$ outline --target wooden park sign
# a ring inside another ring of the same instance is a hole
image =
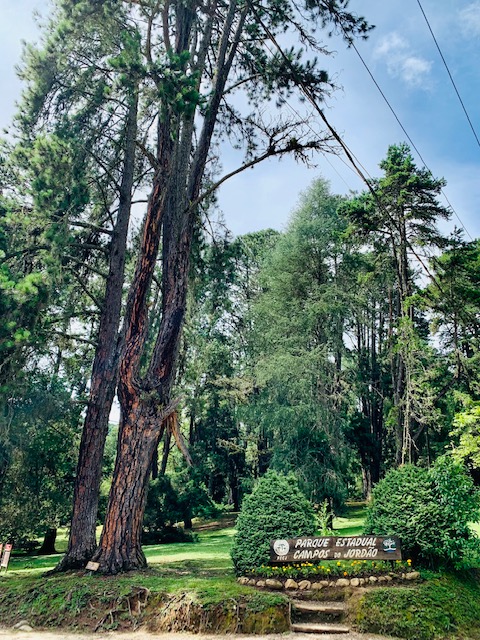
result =
[[[327,537],[300,537],[287,540],[275,540],[270,543],[270,564],[313,562],[328,560],[402,560],[400,538],[393,536],[363,536],[341,537],[331,536]]]

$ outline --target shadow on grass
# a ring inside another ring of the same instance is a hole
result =
[[[225,572],[231,570],[230,549],[235,529],[229,529],[205,531],[198,534],[198,543],[176,543],[144,546],[144,550],[149,566],[153,568],[158,567],[163,570],[168,568],[174,570],[185,571],[188,566],[197,572]],[[55,567],[63,554],[56,554],[47,556],[22,555],[12,556],[7,575],[14,573],[20,575],[26,573],[32,576],[39,576]]]

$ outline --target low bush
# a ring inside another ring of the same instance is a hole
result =
[[[480,502],[479,493],[463,469],[450,458],[445,456],[438,459],[430,470],[409,465],[388,472],[383,480],[374,488],[372,501],[367,510],[365,533],[379,535],[395,535],[401,537],[403,553],[417,563],[433,567],[444,565],[460,568],[477,567],[480,560],[479,540],[469,527],[469,522],[478,521],[480,514]]]
[[[202,484],[187,476],[181,491],[174,487],[169,477],[161,476],[150,482],[145,511],[143,526],[142,540],[144,544],[156,544],[170,542],[195,542],[194,536],[186,532],[192,528],[192,518],[198,516],[217,516],[218,508],[212,502]],[[184,521],[184,527],[176,527],[176,523]]]
[[[312,506],[301,492],[293,476],[286,477],[270,470],[265,476],[260,479],[250,495],[245,497],[237,523],[237,532],[234,539],[231,554],[235,571],[238,575],[269,562],[270,541],[274,539],[287,539],[298,536],[313,535],[316,529],[315,516]]]
[[[469,640],[480,639],[480,582],[473,572],[431,574],[430,572],[422,572],[422,576],[426,580],[409,587],[379,588],[366,591],[355,604],[351,602],[351,613],[352,621],[357,629],[364,632],[381,634],[413,640]]]
[[[188,543],[193,543],[198,541],[198,536],[191,531],[185,530],[181,527],[171,526],[166,526],[161,529],[149,530],[143,530],[142,535],[142,544],[150,545],[155,544]]]

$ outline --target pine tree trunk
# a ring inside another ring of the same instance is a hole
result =
[[[116,459],[106,518],[99,547],[92,560],[98,562],[100,573],[111,574],[146,567],[146,561],[141,546],[141,532],[152,459],[165,428],[165,422],[174,409],[169,403],[185,310],[191,238],[193,233],[193,216],[163,222],[163,304],[161,324],[147,374],[142,378],[138,374],[146,335],[148,290],[153,276],[158,251],[160,223],[165,213],[172,213],[165,191],[157,182],[152,193],[143,232],[142,248],[127,306],[126,344],[120,365],[119,396],[122,412]]]
[[[168,461],[170,451],[171,441],[171,431],[167,431],[164,440],[162,458],[159,473],[160,476],[164,476],[166,472]]]
[[[127,237],[130,214],[134,170],[137,123],[138,96],[135,92],[129,111],[126,131],[125,154],[117,221],[111,238],[109,274],[107,278],[104,303],[100,320],[96,352],[92,369],[90,393],[81,441],[74,492],[73,509],[67,552],[55,570],[60,571],[84,567],[97,548],[96,531],[99,492],[101,480],[103,455],[108,428],[109,416],[117,384],[119,352],[121,345],[119,334]]]
[[[220,40],[214,86],[194,154],[195,122],[193,113],[176,114],[168,103],[164,103],[162,115],[157,124],[156,171],[145,218],[136,267],[126,306],[125,319],[125,344],[120,362],[118,392],[122,413],[116,460],[105,524],[99,547],[93,559],[99,563],[99,572],[113,574],[145,566],[145,557],[141,548],[141,532],[149,474],[153,453],[163,432],[165,422],[176,406],[170,402],[185,311],[192,238],[197,220],[197,213],[191,205],[198,197],[224,89],[248,12],[245,8],[232,36],[231,31],[237,15],[237,2],[231,2],[228,9]],[[162,239],[162,315],[160,325],[148,364],[142,363],[149,326],[148,309],[150,291]],[[187,50],[194,16],[190,9],[179,4],[177,8],[175,48],[177,54]],[[205,47],[201,46],[203,60],[207,53],[212,26],[210,21],[204,34]]]
[[[373,393],[371,403],[371,418],[372,450],[370,470],[370,489],[368,495],[370,497],[371,490],[380,479],[383,456],[384,422],[383,413],[383,395],[381,369],[379,362],[379,353],[377,353],[377,337],[375,329],[375,321],[374,318],[372,322],[371,357],[371,382]],[[379,322],[379,328],[378,345],[381,345],[382,326],[383,322],[380,313]]]
[[[153,454],[162,432],[159,426],[164,420],[155,404],[132,396],[130,408],[123,416],[119,434],[119,445],[107,510],[107,514],[98,550],[92,559],[99,564],[99,572],[109,574],[144,568],[146,561],[141,545],[141,535],[149,475]]]

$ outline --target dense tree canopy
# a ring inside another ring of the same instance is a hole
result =
[[[366,21],[347,11],[347,2],[294,4],[290,3],[211,3],[95,2],[87,0],[73,4],[59,0],[40,47],[28,49],[23,76],[28,83],[18,124],[21,141],[19,148],[25,158],[39,148],[42,167],[25,197],[31,199],[34,215],[47,215],[49,239],[60,256],[60,266],[86,263],[87,274],[105,275],[95,294],[87,276],[76,280],[101,315],[92,328],[96,349],[78,467],[69,550],[62,567],[81,565],[92,555],[101,459],[105,441],[107,416],[118,377],[118,395],[122,410],[118,451],[103,534],[95,559],[105,573],[143,566],[145,560],[139,543],[149,470],[160,438],[170,432],[189,459],[181,438],[172,395],[186,304],[192,242],[198,229],[202,206],[221,179],[210,168],[219,142],[227,139],[246,150],[241,171],[267,158],[289,153],[302,157],[314,150],[329,148],[329,134],[312,136],[307,113],[293,120],[280,112],[271,120],[264,118],[262,106],[276,100],[279,107],[297,88],[320,100],[333,86],[313,55],[327,53],[311,26],[340,28],[347,40],[368,33]],[[134,190],[142,187],[150,195],[136,248],[135,268],[120,325],[128,220]],[[89,253],[107,256],[109,274],[90,261],[90,255],[74,254],[77,226],[94,233]],[[303,44],[283,49],[276,38],[286,35]],[[109,378],[101,394],[100,376]],[[125,478],[129,476],[129,492],[125,493]],[[153,321],[152,305],[158,315]]]
[[[478,467],[476,440],[479,394],[478,309],[478,241],[466,244],[458,233],[448,240],[439,233],[437,223],[450,215],[437,199],[444,182],[416,165],[407,144],[391,145],[366,193],[345,197],[333,195],[325,181],[319,178],[303,196],[284,233],[268,230],[235,238],[211,224],[217,188],[232,175],[287,153],[307,162],[314,152],[331,150],[331,133],[313,133],[309,100],[323,101],[335,87],[321,65],[324,32],[337,29],[349,43],[371,28],[341,0],[312,2],[194,2],[57,0],[39,47],[27,47],[22,75],[26,88],[15,124],[15,140],[1,146],[0,199],[0,503],[12,513],[20,513],[11,489],[15,484],[33,492],[38,508],[33,518],[8,535],[33,536],[67,521],[65,499],[74,490],[68,553],[58,568],[82,567],[92,557],[106,574],[145,566],[140,538],[182,518],[188,527],[195,513],[229,503],[237,510],[256,479],[269,469],[296,474],[301,490],[315,504],[339,510],[346,496],[367,496],[387,470],[408,461],[427,467],[447,446],[475,472]],[[101,470],[110,410],[116,392],[122,409],[114,464],[110,455]],[[243,161],[231,174],[221,175],[221,149],[226,143],[244,151]],[[100,492],[110,488],[101,543],[95,540]],[[309,98],[293,117],[284,102],[295,93]],[[46,462],[31,473],[32,446],[41,448]],[[57,447],[60,455],[53,465],[50,449]],[[69,490],[58,497],[62,478]],[[153,480],[150,502],[146,500],[151,476]],[[77,470],[71,468],[78,444]],[[142,527],[146,504],[149,522]],[[47,408],[47,393],[56,401]]]

